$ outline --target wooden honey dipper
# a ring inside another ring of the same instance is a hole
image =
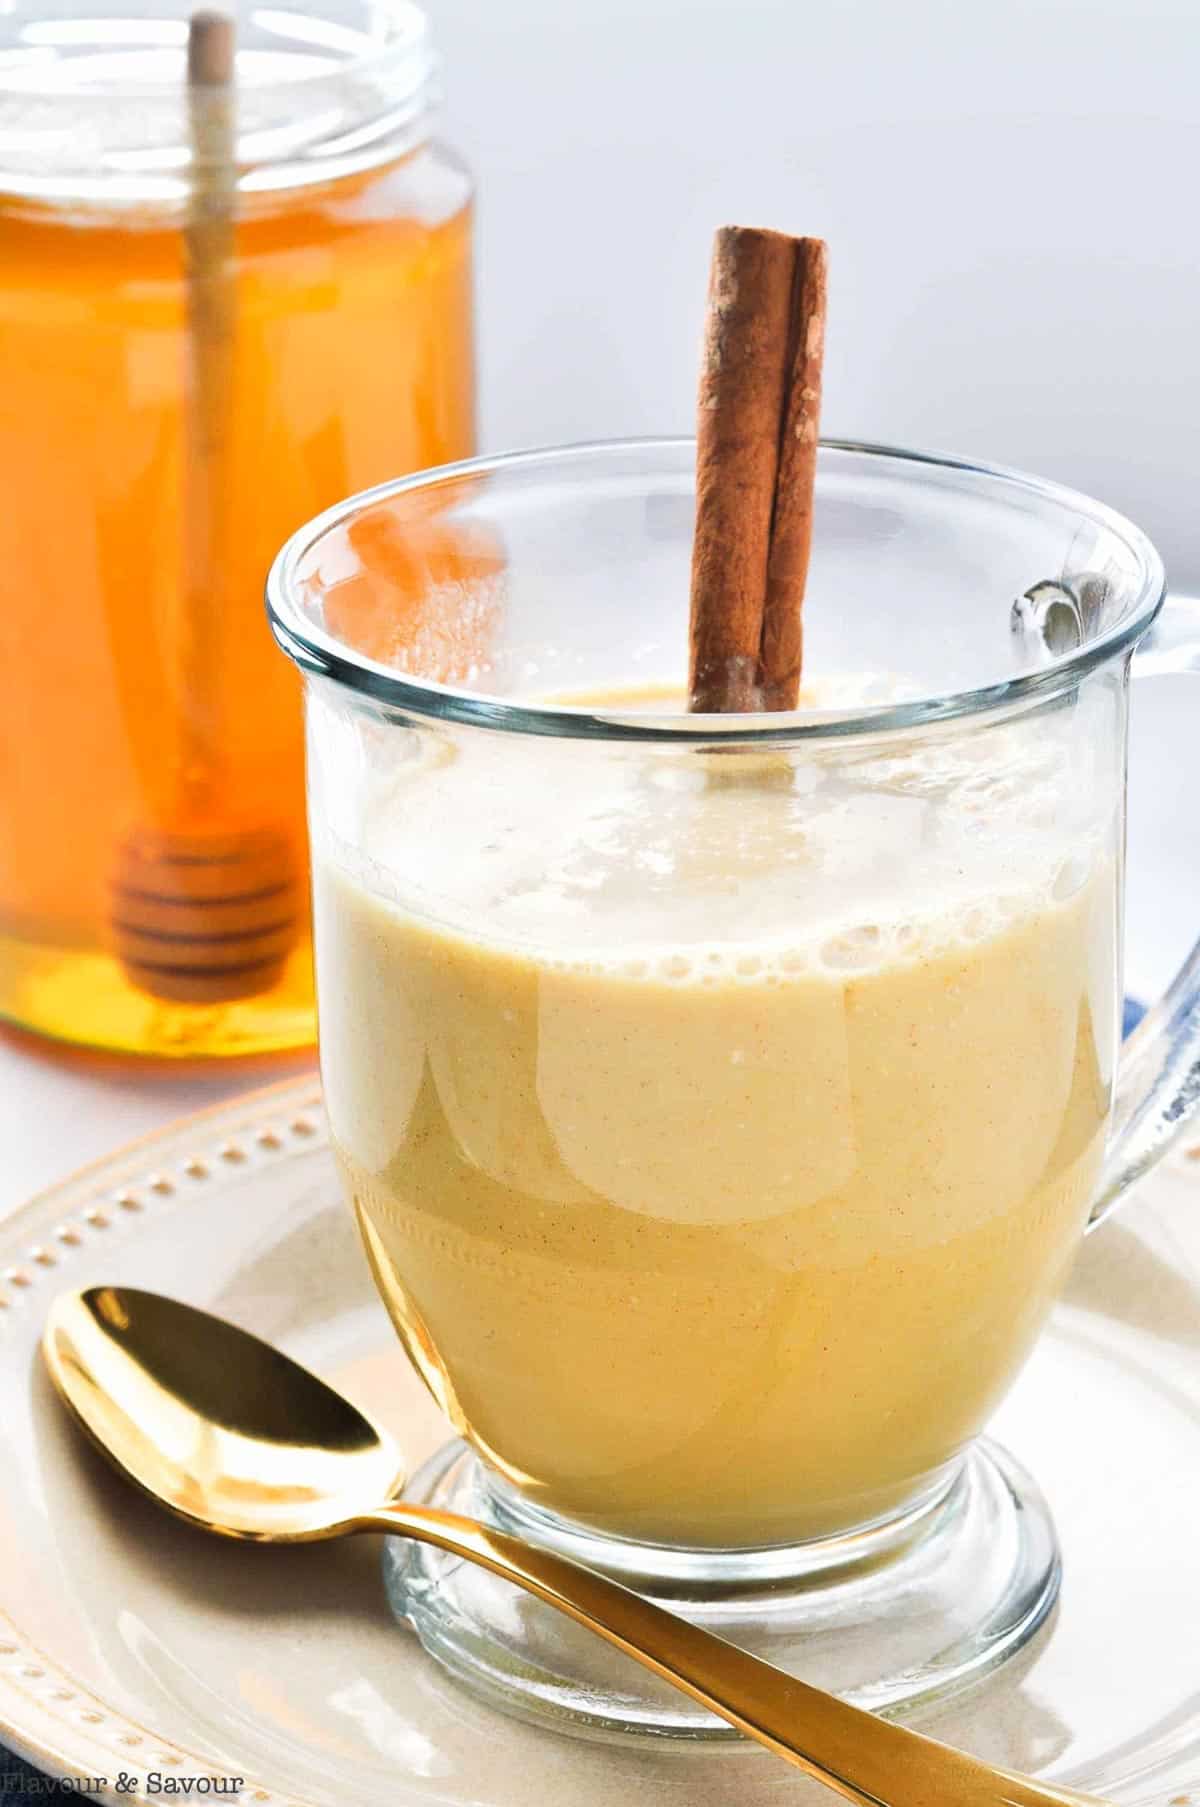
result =
[[[117,953],[128,976],[141,990],[166,1001],[214,1004],[260,993],[276,981],[298,932],[301,896],[290,841],[268,825],[233,825],[221,738],[220,685],[222,637],[221,585],[227,566],[228,454],[232,417],[236,295],[233,258],[236,209],[234,20],[222,13],[201,11],[189,21],[187,72],[192,172],[185,232],[188,382],[185,415],[184,575],[180,611],[171,640],[177,655],[174,714],[180,728],[176,762],[162,824],[138,827],[121,846],[113,886],[111,922]]]

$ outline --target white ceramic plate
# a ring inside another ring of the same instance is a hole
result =
[[[393,1428],[416,1464],[446,1431],[409,1371],[372,1291],[325,1143],[317,1085],[307,1077],[189,1120],[83,1173],[0,1224],[0,1400],[7,1457],[0,1471],[0,1738],[56,1775],[135,1777],[128,1799],[161,1800],[149,1776],[243,1778],[242,1801],[304,1807],[618,1807],[765,1807],[833,1798],[758,1749],[607,1748],[507,1721],[460,1692],[386,1614],[374,1539],[280,1551],[219,1542],[166,1519],[109,1473],[66,1422],[39,1367],[36,1343],[54,1291],[108,1280],[160,1289],[233,1318],[320,1370]],[[994,1429],[1038,1476],[1057,1518],[1066,1561],[1062,1602],[1051,1624],[1024,1655],[921,1724],[1000,1763],[1097,1791],[1127,1807],[1200,1807],[1200,1164],[1183,1157],[1147,1184],[1132,1205],[1086,1244],[1065,1301]]]

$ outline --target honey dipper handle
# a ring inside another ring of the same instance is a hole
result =
[[[217,789],[222,762],[221,671],[229,560],[230,470],[237,305],[235,277],[236,169],[235,24],[222,12],[199,11],[191,19],[188,39],[187,78],[191,149],[191,177],[184,234],[187,328],[187,356],[184,567],[177,637],[177,710],[181,739],[180,788],[185,809],[205,809]]]
[[[1028,1807],[1103,1807],[1096,1799],[1004,1772],[831,1696],[649,1602],[614,1581],[543,1548],[462,1517],[396,1501],[356,1520],[344,1529],[401,1534],[428,1543],[503,1577],[591,1630],[773,1752],[862,1807]]]

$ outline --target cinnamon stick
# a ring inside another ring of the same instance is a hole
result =
[[[791,326],[790,376],[781,436],[759,658],[759,679],[764,710],[791,710],[798,705],[803,647],[802,610],[811,550],[814,487],[818,447],[826,294],[826,250],[823,241],[804,237],[796,242],[796,267]]]
[[[802,605],[810,550],[825,314],[825,248],[823,242],[751,228],[725,227],[716,234],[711,268],[698,413],[696,524],[692,563],[689,706],[693,711],[729,712],[795,708],[798,697],[802,647]]]

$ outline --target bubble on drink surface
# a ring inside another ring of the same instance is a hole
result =
[[[1074,853],[1061,862],[1054,877],[1050,893],[1056,902],[1065,902],[1077,894],[1086,884],[1090,870],[1090,863],[1081,853]]]
[[[1019,775],[1014,773],[996,775],[989,773],[964,780],[957,788],[956,797],[961,808],[976,813],[982,813],[1000,808],[1018,801],[1024,793],[1026,787]]]
[[[833,936],[822,943],[818,957],[821,964],[828,972],[861,972],[876,966],[886,948],[886,938],[879,924],[863,924]]]
[[[960,918],[962,934],[967,941],[975,942],[985,939],[995,926],[995,920],[991,910],[986,904],[976,903],[967,908]]]

